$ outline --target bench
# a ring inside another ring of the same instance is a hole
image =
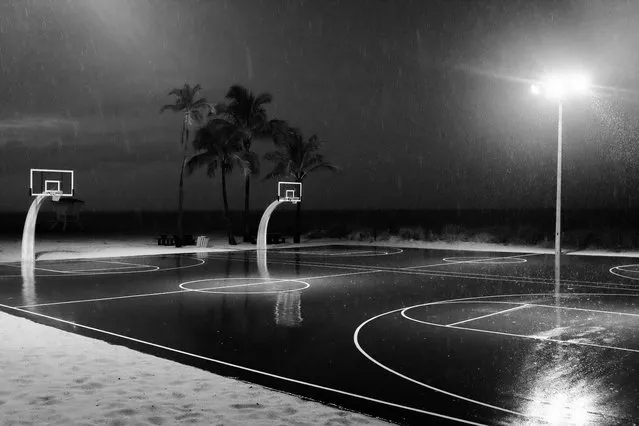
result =
[[[158,245],[163,246],[171,246],[176,244],[176,242],[181,242],[181,246],[188,245],[196,245],[196,241],[194,239],[192,235],[184,235],[180,241],[180,236],[174,235],[161,234],[157,239]]]
[[[167,246],[174,245],[175,243],[174,238],[165,234],[160,234],[160,235],[157,239],[159,247],[160,246]]]
[[[285,243],[285,238],[282,234],[278,233],[267,233],[267,244],[276,244]]]

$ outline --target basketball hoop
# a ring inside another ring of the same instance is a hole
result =
[[[56,202],[60,201],[60,199],[62,195],[62,191],[51,191],[47,193],[51,196],[52,201]]]
[[[301,202],[302,194],[302,182],[278,182],[278,199],[283,201],[288,202],[295,204]]]

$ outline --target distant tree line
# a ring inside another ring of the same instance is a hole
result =
[[[270,93],[255,95],[242,85],[231,85],[223,101],[214,105],[198,95],[201,88],[199,84],[192,87],[185,83],[183,87],[171,90],[168,96],[175,96],[174,103],[161,106],[160,113],[168,110],[183,114],[181,127],[180,142],[183,152],[179,175],[177,225],[178,245],[183,236],[183,198],[184,174],[191,174],[199,168],[205,168],[209,177],[221,176],[224,216],[229,244],[236,245],[229,209],[227,186],[227,176],[237,170],[244,175],[243,242],[251,242],[253,238],[249,221],[249,207],[251,180],[260,174],[260,158],[252,149],[253,141],[272,140],[275,149],[266,153],[263,158],[272,163],[274,168],[262,179],[281,179],[302,183],[309,173],[322,170],[338,171],[338,167],[328,162],[320,152],[321,142],[316,134],[306,139],[300,129],[292,126],[285,120],[269,119],[266,108],[274,99]],[[297,205],[294,243],[300,243],[301,201]],[[188,143],[192,145],[193,153],[189,156]],[[191,130],[195,130],[193,138],[190,142]]]

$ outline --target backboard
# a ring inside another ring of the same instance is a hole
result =
[[[30,195],[33,196],[44,194],[56,194],[59,196],[67,196],[69,197],[74,195],[74,172],[70,170],[34,169],[30,169]]]
[[[278,200],[285,201],[289,201],[294,203],[301,202],[302,198],[302,183],[298,182],[278,182]]]

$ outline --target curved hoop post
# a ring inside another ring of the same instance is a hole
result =
[[[258,271],[261,278],[269,278],[269,275],[267,263],[267,234],[270,217],[275,209],[281,204],[289,201],[282,199],[276,199],[265,210],[260,221],[257,238],[257,249]]]
[[[263,214],[258,228],[257,243],[257,251],[266,250],[267,246],[267,230],[270,217],[273,212],[279,205],[288,201],[283,199],[273,201],[266,209]]]
[[[35,227],[39,210],[44,200],[50,196],[49,194],[39,194],[33,201],[28,212],[24,225],[22,243],[22,262],[33,263],[35,262],[34,242],[35,242]]]

